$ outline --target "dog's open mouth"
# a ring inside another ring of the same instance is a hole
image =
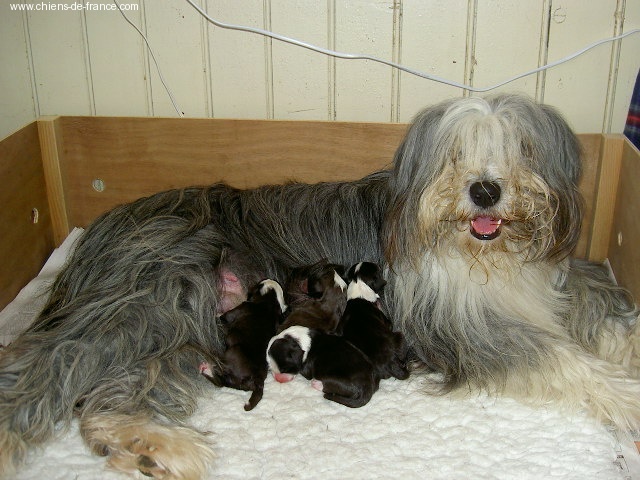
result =
[[[500,234],[500,228],[502,223],[502,219],[486,216],[479,216],[471,220],[470,225],[471,225],[470,232],[476,238],[480,240],[491,240],[497,238]]]

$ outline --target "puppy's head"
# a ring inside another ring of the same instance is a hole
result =
[[[257,367],[238,349],[234,348],[226,350],[224,357],[223,373],[219,376],[223,384],[236,389],[248,391],[255,390],[258,384],[262,384],[263,380],[259,374]]]
[[[340,288],[343,290],[347,287],[344,280],[345,272],[344,266],[325,262],[320,262],[312,267],[309,272],[307,279],[307,292],[310,297],[315,298],[321,298],[328,289],[335,288]]]
[[[371,262],[360,262],[360,263],[353,265],[349,270],[347,274],[347,281],[352,282],[358,280],[362,281],[368,285],[376,294],[381,294],[383,289],[387,282],[383,277],[382,271],[378,264]]]
[[[303,365],[307,358],[311,345],[311,338],[309,329],[301,326],[292,326],[283,331],[279,334],[271,339],[267,348],[267,362],[276,380],[281,383],[291,381],[296,374],[299,373]]]

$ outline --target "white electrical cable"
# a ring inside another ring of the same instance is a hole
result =
[[[125,14],[117,0],[112,0],[116,5],[118,10],[125,20],[128,23],[138,32],[143,39],[145,43],[157,70],[159,78],[167,93],[171,102],[179,117],[183,117],[185,115],[179,107],[178,107],[174,97],[165,80],[161,72],[159,65],[147,38],[144,34]]]
[[[365,54],[345,53],[323,48],[315,45],[262,29],[247,26],[224,23],[212,18],[200,7],[191,0],[186,0],[194,9],[210,23],[221,28],[257,34],[333,57],[352,60],[368,60],[388,66],[422,78],[473,92],[480,93],[495,89],[519,79],[554,67],[569,61],[602,44],[615,41],[640,32],[640,29],[634,29],[617,36],[597,41],[570,55],[553,62],[511,77],[494,85],[486,87],[475,87],[443,78],[435,75],[429,74],[389,61]],[[125,20],[140,34],[144,41],[156,67],[160,80],[166,91],[179,117],[185,116],[178,105],[162,74],[156,58],[146,36],[123,12],[117,0],[112,0]]]
[[[327,49],[265,30],[246,26],[223,23],[210,17],[206,12],[191,0],[185,0],[209,22],[220,28],[254,33],[330,56],[343,59],[351,59],[368,60],[386,65],[416,76],[448,85],[473,92],[487,92],[519,79],[556,66],[569,61],[602,44],[622,39],[630,35],[640,32],[640,29],[635,29],[620,35],[598,41],[570,55],[559,60],[512,77],[494,85],[486,87],[474,87],[416,70],[397,63],[364,54],[345,53]]]

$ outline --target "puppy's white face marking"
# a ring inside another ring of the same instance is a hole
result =
[[[334,271],[334,283],[341,288],[342,292],[343,291],[347,288],[347,284],[345,282],[335,270]]]
[[[368,285],[363,281],[358,278],[350,283],[347,289],[347,300],[349,300],[357,298],[361,298],[370,302],[375,303],[379,299],[379,295]]]
[[[357,274],[360,270],[363,264],[363,262],[360,262],[356,264],[354,268],[354,273]]]
[[[272,290],[276,292],[276,297],[280,306],[282,313],[286,312],[287,306],[284,301],[283,291],[279,283],[270,279],[268,279],[261,282],[260,294],[264,296],[268,292]]]
[[[271,338],[267,347],[267,362],[274,375],[280,373],[278,366],[274,359],[268,353],[271,347],[276,340],[284,338],[288,336],[295,340],[303,351],[303,362],[306,361],[311,345],[311,337],[309,333],[309,329],[306,327],[294,325],[286,329],[277,335]]]

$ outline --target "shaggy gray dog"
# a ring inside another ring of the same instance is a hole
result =
[[[2,352],[0,359],[0,471],[9,472],[24,459],[28,449],[52,439],[59,428],[78,415],[83,437],[96,454],[108,456],[111,466],[127,472],[141,471],[159,478],[201,478],[213,457],[209,438],[182,423],[193,413],[204,383],[197,371],[200,361],[215,365],[225,346],[215,317],[243,301],[247,286],[267,277],[283,281],[293,268],[323,260],[348,265],[367,260],[386,265],[388,284],[384,300],[386,310],[418,359],[430,370],[441,373],[442,383],[433,386],[440,391],[475,389],[515,396],[536,403],[555,401],[564,408],[586,408],[596,417],[622,426],[639,425],[640,413],[638,338],[633,301],[625,291],[612,285],[601,267],[568,259],[577,239],[582,212],[577,186],[580,172],[580,151],[575,135],[556,111],[519,96],[500,95],[484,99],[472,98],[443,102],[418,115],[395,156],[393,170],[380,172],[354,182],[271,186],[243,191],[222,185],[164,192],[112,210],[90,225],[54,286],[50,301],[33,326]]]

